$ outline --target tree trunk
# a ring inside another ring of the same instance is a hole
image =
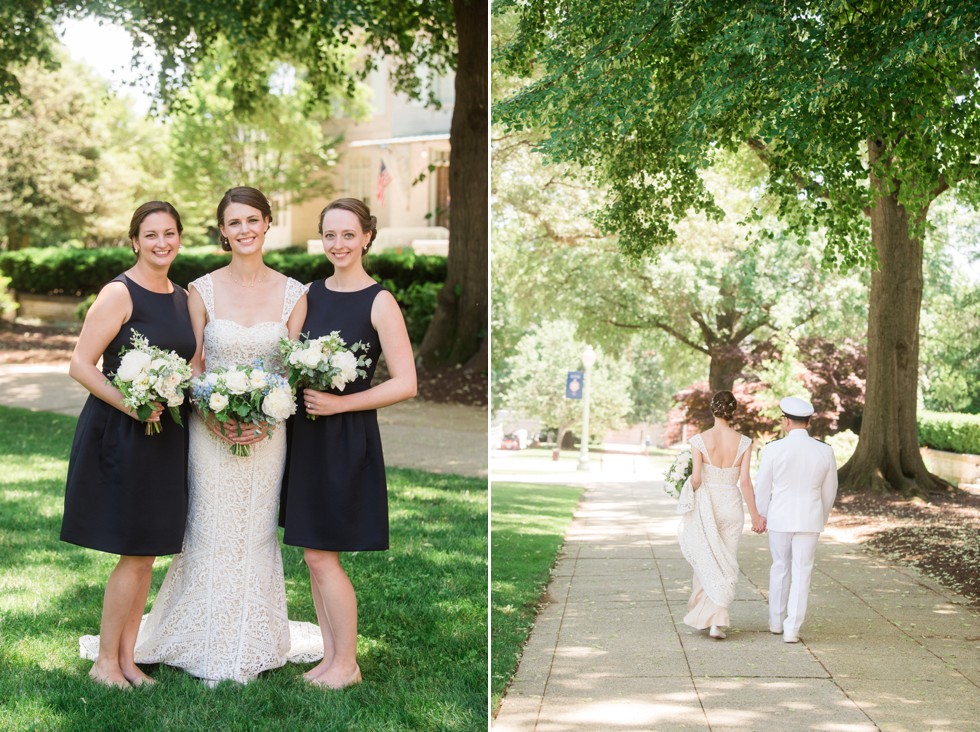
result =
[[[488,71],[487,66],[488,20],[487,3],[481,0],[453,0],[459,51],[455,81],[456,96],[452,119],[449,182],[450,195],[450,239],[446,282],[439,295],[436,311],[420,347],[418,357],[424,365],[464,364],[482,371],[487,371],[487,350],[483,345],[487,338],[488,291],[487,282],[488,243],[487,220],[488,175],[487,164],[488,122]]]
[[[856,452],[839,472],[841,486],[848,490],[896,491],[906,495],[922,494],[946,486],[945,482],[929,473],[921,457],[917,432],[917,397],[919,342],[919,317],[923,286],[921,241],[910,237],[910,215],[898,202],[894,192],[887,192],[878,198],[871,212],[872,243],[878,254],[879,268],[872,273],[868,331],[868,368],[863,417]],[[925,208],[914,215],[924,218],[927,212]],[[872,179],[872,185],[881,188],[881,183]]]
[[[709,353],[709,388],[713,391],[719,391],[724,390],[731,391],[734,385],[735,378],[744,371],[746,359],[740,347],[736,346],[724,346],[720,348],[710,348]]]

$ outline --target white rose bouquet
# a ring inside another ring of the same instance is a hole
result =
[[[220,369],[202,374],[192,381],[192,402],[206,415],[210,415],[221,424],[234,419],[240,423],[263,424],[273,428],[296,412],[295,391],[285,377],[265,370],[260,361],[250,366],[239,366],[233,369]],[[230,449],[236,456],[245,457],[251,455],[251,445],[233,444]]]
[[[358,378],[366,376],[366,369],[373,361],[364,355],[367,351],[367,346],[361,342],[354,343],[349,349],[337,330],[328,335],[313,339],[298,340],[280,339],[280,349],[287,366],[289,383],[295,387],[308,387],[321,391],[332,388],[343,392],[346,385]],[[307,414],[308,419],[315,420],[317,416]],[[362,355],[356,355],[359,350]]]
[[[159,434],[162,430],[160,422],[146,422],[152,413],[156,403],[165,405],[176,423],[183,426],[179,410],[185,399],[184,388],[190,383],[192,374],[190,364],[174,351],[169,351],[150,345],[147,338],[134,330],[131,339],[132,349],[122,348],[120,365],[108,382],[122,393],[124,405],[134,411],[140,421],[145,422],[145,435]]]
[[[692,455],[690,450],[683,450],[677,457],[672,465],[667,472],[665,478],[665,492],[669,495],[675,498],[679,498],[685,482],[692,475]]]

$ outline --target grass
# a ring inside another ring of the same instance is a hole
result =
[[[515,671],[524,645],[532,627],[540,599],[575,509],[583,490],[583,486],[521,484],[493,481],[491,502],[492,533],[491,554],[491,704],[496,708],[507,684]]]
[[[121,691],[98,686],[86,678],[90,664],[78,656],[78,637],[98,632],[104,583],[116,558],[58,541],[67,459],[75,423],[74,418],[0,407],[0,729],[70,732],[120,730],[274,730],[375,731],[400,730],[481,731],[487,728],[487,667],[486,480],[389,469],[392,551],[345,555],[345,565],[358,592],[360,619],[358,651],[365,683],[337,693],[304,686],[298,677],[313,664],[288,665],[268,672],[246,687],[227,682],[213,689],[175,668],[147,667],[158,683],[154,687]],[[300,548],[283,547],[290,618],[316,621]],[[162,557],[155,563],[151,602],[171,561]]]

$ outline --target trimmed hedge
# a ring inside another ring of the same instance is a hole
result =
[[[10,288],[24,293],[84,296],[96,293],[117,275],[132,266],[134,259],[128,248],[79,249],[48,247],[26,249],[0,253],[0,273],[10,278]],[[367,271],[395,292],[407,290],[415,283],[444,283],[447,271],[445,257],[433,255],[416,255],[412,253],[380,253],[369,255],[365,261]],[[330,276],[333,267],[325,256],[292,251],[273,251],[266,252],[264,259],[269,266],[304,283]],[[185,287],[191,281],[226,264],[230,255],[209,249],[185,249],[174,261],[169,272],[173,281]]]
[[[923,412],[918,415],[918,432],[920,445],[949,452],[969,454],[980,454],[980,415],[952,413]]]
[[[96,293],[117,275],[132,266],[135,257],[127,248],[77,249],[51,247],[26,249],[0,253],[0,274],[10,278],[9,287],[20,292],[39,294],[91,296],[78,310],[82,319]],[[386,252],[369,255],[364,262],[366,270],[392,292],[402,309],[410,338],[414,344],[420,343],[435,311],[437,295],[447,276],[447,262],[444,256]],[[287,250],[273,250],[265,253],[264,260],[267,265],[303,283],[326,278],[334,269],[325,256]],[[171,266],[170,278],[185,288],[189,282],[228,263],[230,254],[216,252],[210,248],[187,248],[178,255]]]

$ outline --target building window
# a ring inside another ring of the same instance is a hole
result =
[[[373,187],[377,173],[373,169],[371,156],[354,154],[350,156],[347,162],[347,172],[345,186],[346,195],[361,200],[370,206],[373,201]]]
[[[436,167],[431,176],[432,184],[432,212],[431,221],[436,226],[449,228],[450,222],[449,163],[449,151],[439,150],[432,153],[432,164]]]

